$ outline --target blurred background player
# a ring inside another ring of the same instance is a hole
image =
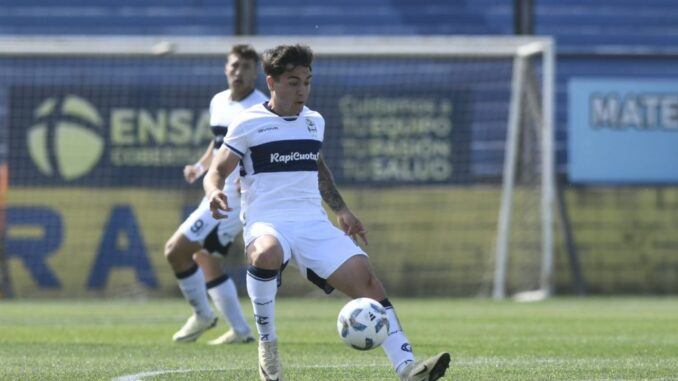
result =
[[[252,302],[259,339],[259,372],[261,381],[282,381],[283,377],[275,326],[275,303],[280,272],[292,258],[304,276],[329,294],[335,288],[352,298],[367,297],[377,300],[386,308],[391,330],[382,346],[395,371],[402,381],[434,381],[444,376],[450,361],[449,353],[443,352],[424,361],[415,361],[411,346],[401,327],[382,284],[374,272],[366,254],[354,241],[358,236],[367,244],[366,232],[362,224],[344,202],[320,153],[326,123],[321,115],[305,106],[310,92],[313,54],[309,47],[297,45],[282,45],[264,52],[262,62],[271,99],[244,112],[232,123],[223,146],[217,153],[203,182],[214,218],[220,218],[238,208],[239,199],[232,199],[222,191],[223,185],[240,163],[242,187],[244,236],[248,261],[247,290]],[[342,231],[333,226],[323,209],[321,200],[325,201],[335,214]]]
[[[230,324],[232,328],[220,337],[209,342],[209,344],[222,344],[254,341],[251,331],[241,309],[235,284],[223,270],[221,262],[217,255],[225,256],[232,242],[242,229],[239,218],[239,191],[237,182],[238,176],[235,171],[224,183],[224,191],[232,201],[234,207],[227,218],[216,220],[211,216],[208,200],[204,198],[196,209],[179,227],[165,245],[165,256],[175,274],[180,290],[193,309],[193,313],[181,329],[174,334],[173,340],[177,342],[193,342],[203,333],[217,324],[217,318],[208,301],[208,294],[216,307]],[[201,176],[210,165],[213,155],[221,146],[229,125],[234,117],[250,106],[266,101],[267,97],[256,88],[258,53],[249,45],[234,45],[229,52],[225,66],[225,73],[229,88],[216,94],[212,99],[210,105],[210,124],[214,137],[201,159],[193,165],[187,165],[184,169],[184,177],[188,183],[192,183]]]

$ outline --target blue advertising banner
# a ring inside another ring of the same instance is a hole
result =
[[[345,184],[354,184],[380,186],[415,184],[446,184],[471,182],[472,176],[470,170],[471,114],[468,110],[469,92],[459,89],[453,91],[429,87],[400,96],[394,95],[386,89],[361,88],[356,86],[344,90],[341,95],[327,104],[322,111],[328,125],[323,150],[338,182]]]
[[[213,90],[202,86],[176,87],[159,85],[70,87],[66,86],[17,86],[10,87],[10,171],[12,185],[27,185],[115,187],[128,186],[159,187],[184,185],[181,168],[198,159],[204,152],[211,138],[208,106]],[[348,86],[340,90],[330,85],[319,87],[311,106],[323,114],[328,127],[322,152],[334,172],[337,183],[382,186],[416,184],[446,184],[471,182],[471,113],[468,108],[470,92],[466,89],[437,88],[430,86],[412,89],[406,95],[396,96],[389,86]]]
[[[652,184],[678,183],[678,81],[657,79],[599,78],[578,78],[570,81],[569,86],[568,132],[569,176],[571,182],[590,183]]]
[[[10,162],[11,183],[17,185],[110,186],[162,186],[183,184],[180,169],[202,156],[212,136],[207,106],[211,97],[211,90],[198,86],[178,89],[168,86],[69,87],[11,86],[10,91]]]

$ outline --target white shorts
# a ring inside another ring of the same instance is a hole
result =
[[[203,198],[199,205],[179,227],[179,231],[189,240],[193,242],[199,242],[206,250],[212,254],[226,255],[228,246],[242,230],[242,225],[239,218],[240,208],[240,203],[236,202],[233,210],[228,213],[228,218],[218,220],[212,217],[207,198]]]
[[[276,237],[282,247],[284,256],[283,260],[284,266],[292,259],[299,269],[302,275],[327,293],[331,292],[333,288],[327,284],[327,280],[342,264],[355,255],[367,255],[353,239],[337,228],[326,219],[308,221],[262,222],[248,223],[244,231],[244,239],[246,247],[259,236],[270,235]]]

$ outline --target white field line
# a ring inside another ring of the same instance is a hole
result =
[[[170,374],[185,373],[192,372],[198,370],[177,369],[173,370],[166,370],[150,371],[129,375],[125,375],[115,378],[111,381],[135,381],[142,380],[146,377],[151,377],[159,375]]]
[[[643,361],[625,358],[591,358],[587,359],[581,358],[568,359],[560,358],[511,358],[511,359],[495,357],[474,357],[476,358],[454,359],[450,367],[459,366],[463,368],[482,366],[528,366],[528,365],[540,367],[557,366],[563,366],[568,367],[573,365],[598,367],[604,365],[621,364],[632,367],[634,363]],[[143,381],[144,379],[160,375],[210,371],[245,371],[251,369],[251,367],[234,367],[230,368],[179,369],[147,371],[129,375],[120,376],[112,379],[112,381]],[[366,368],[380,368],[388,365],[380,364],[346,364],[342,365],[307,365],[291,366],[291,368],[302,369],[325,369]],[[627,381],[636,380],[636,378],[628,378],[601,378],[583,379],[580,381]],[[678,380],[678,377],[661,377],[657,378],[644,378],[643,381],[663,381]],[[577,378],[570,381],[579,381]]]
[[[216,368],[194,369],[173,369],[163,370],[147,371],[129,375],[120,376],[112,379],[112,381],[141,381],[148,377],[151,377],[168,374],[189,373],[193,372],[214,371],[240,371],[252,369],[251,367],[235,367],[231,368]],[[292,368],[311,369],[322,368],[326,369],[363,368],[373,368],[382,367],[385,365],[370,364],[360,365],[350,364],[344,365],[316,365],[296,366]]]

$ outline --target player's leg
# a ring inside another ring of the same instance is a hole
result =
[[[216,317],[209,304],[205,287],[205,278],[202,271],[192,258],[193,253],[200,250],[200,244],[191,241],[185,237],[181,231],[177,231],[165,245],[165,256],[173,270],[180,289],[184,297],[192,307],[193,313],[181,329],[173,335],[173,340],[179,342],[186,342],[195,341],[202,333],[216,324]]]
[[[223,317],[230,323],[231,329],[219,337],[207,343],[213,345],[239,343],[248,343],[254,341],[251,330],[242,311],[236,287],[233,281],[223,270],[221,252],[227,252],[230,245],[230,243],[218,249],[220,254],[215,255],[211,254],[204,250],[194,254],[194,260],[203,270],[205,274],[207,292],[217,309],[221,312]]]
[[[278,342],[275,329],[275,300],[277,293],[279,275],[283,264],[290,254],[289,247],[279,232],[269,224],[255,223],[245,229],[245,235],[246,251],[248,259],[247,284],[247,290],[253,307],[256,326],[259,336],[259,373],[262,381],[273,380],[282,380],[282,369],[278,353]]]
[[[411,346],[401,327],[393,307],[386,295],[383,285],[375,274],[367,256],[363,255],[354,255],[344,262],[328,279],[329,284],[352,298],[367,297],[378,301],[385,307],[389,321],[390,330],[387,338],[382,345],[395,371],[400,375],[407,366],[415,361]]]
[[[205,273],[208,293],[216,307],[230,324],[232,328],[220,337],[207,343],[212,345],[221,344],[254,342],[252,332],[244,316],[234,282],[224,271],[222,265],[223,258],[227,255],[234,240],[240,234],[242,227],[239,217],[240,208],[236,207],[229,214],[228,218],[219,220],[217,225],[203,240],[203,251],[197,253],[194,257]]]
[[[388,336],[382,346],[394,369],[403,380],[436,380],[442,376],[449,363],[449,353],[435,360],[435,373],[428,371],[430,361],[426,361],[427,372],[412,378],[412,370],[416,363],[409,341],[403,331],[394,309],[366,254],[360,247],[340,230],[332,226],[328,220],[326,223],[319,222],[305,228],[307,234],[304,239],[296,238],[294,247],[295,258],[300,268],[312,282],[329,292],[335,288],[353,298],[368,297],[380,302],[386,309],[390,327]],[[438,371],[442,366],[442,373]]]
[[[381,282],[377,277],[366,255],[357,254],[352,255],[333,272],[328,279],[328,283],[345,294],[352,298],[365,297],[380,301],[386,298],[386,292]]]
[[[187,301],[193,307],[193,314],[184,325],[172,338],[176,341],[195,341],[203,332],[216,324],[216,317],[209,304],[205,287],[205,280],[204,273],[193,260],[193,254],[201,250],[203,240],[216,224],[216,220],[212,219],[208,203],[204,199],[199,207],[184,221],[166,243],[164,254],[174,273],[181,291]]]
[[[377,277],[367,257],[363,255],[354,255],[344,262],[328,279],[328,283],[333,287],[343,292],[352,298],[368,297],[378,301],[385,307],[389,321],[389,334],[382,346],[395,371],[403,381],[430,381],[437,380],[443,376],[449,365],[450,359],[449,353],[444,352],[423,361],[415,361],[411,346],[403,331],[402,327],[393,307],[386,295],[382,284]]]

